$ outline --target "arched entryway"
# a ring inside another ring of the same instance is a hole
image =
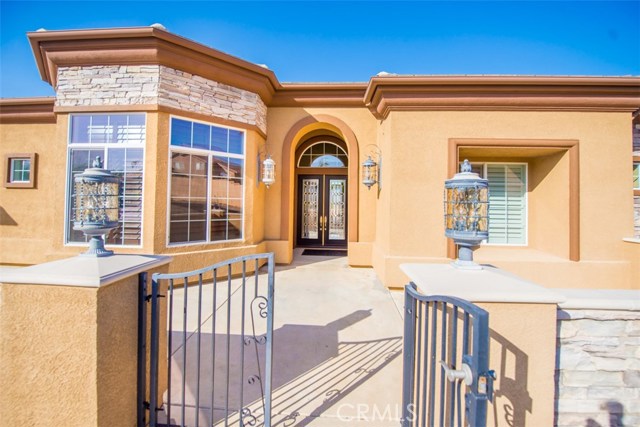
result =
[[[348,169],[349,163],[348,148],[344,141],[334,136],[328,135],[319,135],[307,139],[298,145],[295,154],[295,237],[294,241],[297,247],[314,248],[347,248],[348,240]]]

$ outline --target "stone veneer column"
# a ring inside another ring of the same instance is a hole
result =
[[[77,257],[24,268],[2,270],[0,280],[0,382],[2,389],[0,396],[0,424],[8,426],[105,426],[134,426],[136,422],[137,334],[138,272],[165,269],[171,257],[127,255],[115,255],[103,258]],[[166,346],[166,330],[161,327],[161,346]],[[166,388],[165,378],[160,381],[161,389]]]
[[[562,290],[570,298],[558,309],[557,368],[556,423],[557,427],[582,426],[635,426],[640,424],[640,291],[610,290]]]
[[[266,133],[266,121],[267,107],[257,94],[182,71],[159,65],[120,66],[116,65],[103,66],[63,67],[58,68],[58,83],[56,89],[56,107],[61,108],[124,106],[130,105],[161,106],[254,126]]]

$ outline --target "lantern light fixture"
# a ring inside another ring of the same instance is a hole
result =
[[[378,184],[378,192],[380,191],[381,185],[381,174],[382,154],[380,148],[374,145],[368,145],[365,149],[369,148],[369,154],[367,154],[367,158],[362,164],[362,184],[366,186],[370,190],[373,185]],[[371,157],[376,156],[376,161]]]
[[[445,181],[444,213],[445,223],[445,236],[452,239],[458,247],[458,259],[452,263],[455,267],[466,269],[483,269],[473,261],[473,250],[484,240],[488,239],[488,225],[489,193],[488,180],[480,178],[478,174],[472,172],[471,164],[465,159],[461,166],[461,172],[456,174],[453,178]]]
[[[268,153],[265,146],[264,152],[261,148],[257,155],[256,162],[257,160],[257,173],[256,186],[259,186],[260,182],[264,183],[267,189],[275,183],[275,162]]]
[[[119,178],[103,168],[100,155],[93,162],[91,168],[87,168],[84,172],[75,176],[74,181],[74,210],[73,229],[81,231],[90,238],[88,250],[80,255],[82,256],[103,257],[112,255],[113,251],[105,249],[102,236],[107,234],[119,225],[119,198],[120,182]]]

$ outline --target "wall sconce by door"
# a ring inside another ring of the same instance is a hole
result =
[[[257,170],[258,174],[256,186],[258,186],[260,182],[264,183],[267,189],[275,183],[275,162],[268,153],[263,161],[260,152],[257,157]]]
[[[379,147],[370,144],[365,147],[365,152],[367,152],[367,159],[362,164],[362,184],[366,186],[370,190],[373,185],[378,184],[378,194],[380,193],[381,187],[381,172],[382,154]],[[375,157],[375,161],[372,157]]]

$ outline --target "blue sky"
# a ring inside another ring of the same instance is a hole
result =
[[[143,26],[159,22],[172,32],[252,62],[269,65],[281,82],[326,82],[349,81],[365,82],[380,71],[404,74],[479,74],[568,75],[640,75],[640,1],[503,1],[345,2],[327,1],[315,2],[109,1],[10,1],[0,0],[0,97],[53,96],[53,89],[40,79],[26,36],[26,32],[44,28],[51,30]]]

